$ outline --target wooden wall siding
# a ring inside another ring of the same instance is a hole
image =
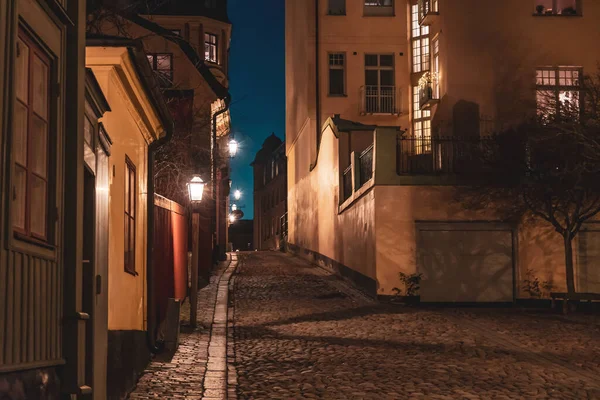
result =
[[[0,372],[21,369],[54,365],[62,363],[61,343],[62,295],[62,271],[56,262],[14,251],[1,252],[0,267]]]

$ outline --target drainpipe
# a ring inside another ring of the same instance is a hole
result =
[[[315,103],[316,111],[315,109],[316,117],[316,152],[314,162],[310,166],[311,172],[316,166],[316,165],[320,148],[321,134],[321,121],[320,98],[320,49],[319,38],[320,34],[319,23],[320,19],[319,18],[319,0],[315,0],[315,83],[315,87],[316,99]]]
[[[231,100],[231,96],[229,91],[223,99],[225,102],[225,107],[214,114],[212,124],[212,142],[213,146],[211,154],[212,158],[212,167],[211,176],[213,196],[214,215],[213,220],[214,247],[213,252],[213,264],[218,261],[220,250],[218,246],[218,242],[217,227],[218,223],[217,218],[217,207],[219,206],[217,196],[217,158],[218,154],[217,137],[217,120],[218,116],[228,111]]]

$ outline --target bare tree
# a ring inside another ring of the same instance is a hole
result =
[[[459,188],[457,193],[466,208],[479,209],[493,206],[502,211],[505,218],[521,219],[528,215],[536,217],[549,223],[563,237],[567,289],[569,296],[575,292],[572,242],[584,224],[600,212],[600,126],[597,119],[600,106],[600,73],[595,76],[585,78],[580,90],[572,96],[563,96],[557,100],[555,96],[537,100],[544,106],[539,108],[537,120],[522,125],[514,129],[508,130],[481,141],[478,151],[479,164],[474,177],[484,183]]]

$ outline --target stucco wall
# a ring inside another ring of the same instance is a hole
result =
[[[583,17],[534,16],[535,2],[518,0],[483,2],[476,0],[461,0],[458,8],[455,0],[439,0],[440,13],[431,27],[431,39],[439,34],[440,46],[440,64],[441,102],[433,111],[434,124],[451,122],[457,101],[464,101],[476,106],[481,114],[491,116],[505,124],[518,120],[535,110],[535,69],[541,66],[583,66],[585,75],[595,73],[600,59],[598,52],[585,50],[596,48],[600,35],[600,26],[597,22],[597,17],[600,13],[600,1],[583,1]]]
[[[115,69],[102,67],[93,69],[100,85],[113,111],[106,113],[102,121],[113,142],[109,161],[111,174],[110,188],[109,236],[108,325],[108,330],[144,330],[145,326],[147,219],[147,143],[129,111],[130,106],[124,94],[118,87]],[[137,180],[137,200],[135,262],[136,276],[126,272],[124,268],[124,237],[125,217],[124,213],[126,156],[132,161],[136,168]]]
[[[375,279],[374,263],[375,259],[374,245],[375,233],[374,229],[375,203],[373,192],[367,193],[350,208],[338,215],[339,197],[338,193],[339,181],[339,171],[338,162],[339,142],[329,126],[323,133],[318,162],[315,168],[308,174],[305,170],[302,178],[297,178],[296,174],[298,169],[308,169],[309,161],[307,151],[308,134],[301,135],[296,145],[292,147],[288,157],[288,181],[297,182],[289,187],[288,208],[289,240],[292,244],[328,257],[370,278]]]

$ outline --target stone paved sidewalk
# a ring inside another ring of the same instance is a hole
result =
[[[298,259],[279,253],[246,253],[235,277],[234,301],[235,317],[235,353],[238,378],[238,398],[244,399],[600,399],[600,330],[596,324],[572,323],[549,316],[520,314],[514,310],[468,310],[415,308],[381,304],[346,292],[338,279]]]
[[[140,379],[134,391],[130,394],[129,399],[216,399],[227,399],[226,395],[216,386],[226,378],[226,373],[219,372],[215,374],[215,357],[219,356],[224,359],[226,350],[221,349],[219,345],[225,346],[224,337],[226,332],[221,321],[227,320],[227,282],[238,261],[232,260],[232,263],[222,263],[212,273],[209,284],[198,292],[198,326],[193,332],[188,328],[182,328],[178,350],[169,362],[155,360],[151,362]],[[182,306],[181,314],[182,326],[189,326],[190,304],[187,300]],[[222,290],[223,281],[225,286],[225,297]]]

